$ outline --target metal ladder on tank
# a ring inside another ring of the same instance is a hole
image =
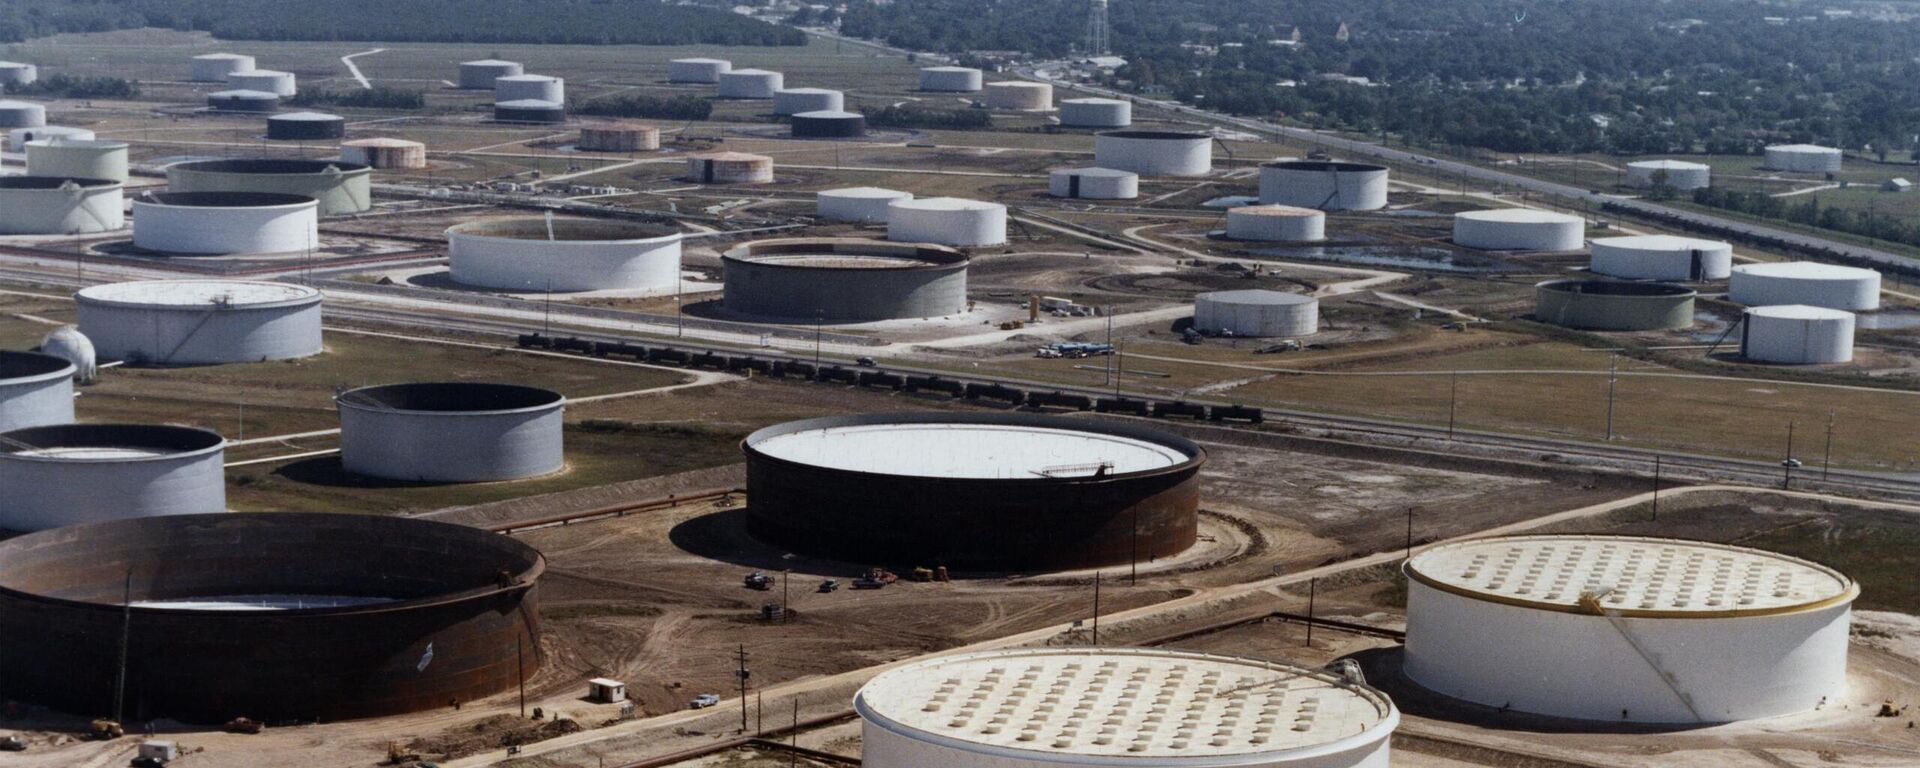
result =
[[[1609,588],[1597,593],[1581,593],[1578,602],[1580,607],[1607,620],[1609,624],[1628,644],[1684,706],[1697,722],[1707,722],[1693,703],[1690,695],[1682,689],[1676,676],[1662,667],[1656,654],[1643,647],[1632,635],[1618,611],[1604,607],[1600,601],[1613,590]]]
[[[202,314],[191,330],[182,336],[179,342],[163,356],[153,363],[161,365],[168,364],[177,353],[191,342],[210,320],[216,314],[223,310],[232,309],[232,297],[228,294],[222,294],[216,298]]]
[[[1709,347],[1704,356],[1711,357],[1720,345],[1724,342],[1726,338],[1743,325],[1747,321],[1744,313],[1740,318],[1733,321],[1728,327]]]

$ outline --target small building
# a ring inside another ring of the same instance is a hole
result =
[[[1881,191],[1895,193],[1903,193],[1911,191],[1913,187],[1912,182],[1902,177],[1897,177],[1884,182],[1881,186]]]
[[[607,704],[624,702],[627,698],[626,689],[623,682],[606,678],[596,678],[588,681],[589,689],[588,697],[592,702]]]

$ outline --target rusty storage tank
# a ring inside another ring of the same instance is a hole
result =
[[[583,125],[576,145],[578,149],[586,151],[619,152],[653,151],[660,149],[660,131],[656,126],[627,122],[615,122]]]
[[[725,151],[689,156],[687,180],[708,184],[761,184],[773,182],[774,161],[771,157],[749,153]]]
[[[1085,568],[1164,558],[1185,550],[1197,540],[1198,475],[1207,455],[1197,443],[1132,424],[1015,413],[902,413],[828,417],[791,422],[762,429],[744,439],[749,491],[748,530],[758,538],[796,552],[863,563],[941,565],[976,570],[1020,570]]]
[[[125,637],[124,720],[168,718],[197,723],[220,722],[240,714],[258,720],[333,721],[437,709],[512,689],[542,666],[536,587],[546,565],[540,552],[512,538],[471,527],[398,517],[312,513],[228,513],[120,520],[71,526],[0,542],[0,696],[85,716],[111,713]]]
[[[391,138],[371,138],[342,142],[340,158],[343,162],[368,166],[375,169],[424,169],[427,164],[427,152],[425,144],[415,141]]]

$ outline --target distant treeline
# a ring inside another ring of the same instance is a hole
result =
[[[880,127],[941,129],[974,129],[987,128],[992,124],[987,111],[977,109],[961,110],[931,109],[908,106],[888,106],[864,112],[869,125]]]
[[[139,96],[140,90],[136,83],[121,78],[102,76],[71,76],[57,73],[40,78],[31,84],[6,86],[5,91],[8,95],[28,95],[75,99],[127,99]]]
[[[712,113],[712,103],[707,99],[694,96],[653,96],[638,94],[625,94],[593,99],[571,105],[569,110],[575,114],[610,117],[632,117],[677,120],[706,120]]]
[[[286,100],[290,106],[336,106],[381,109],[421,109],[427,105],[424,91],[379,86],[371,89],[358,89],[343,91],[309,87],[301,89],[297,95]]]
[[[714,8],[674,5],[654,0],[303,0],[37,0],[0,3],[0,42],[16,42],[49,35],[153,27],[209,32],[220,38],[234,40],[368,41],[549,44],[729,45],[740,46],[805,45],[805,35],[797,30],[770,24]]]
[[[1813,195],[1781,199],[1767,193],[1706,188],[1695,190],[1693,199],[1697,204],[1765,218],[1776,219],[1903,244],[1920,246],[1920,222],[1904,216],[1875,213],[1821,205]]]

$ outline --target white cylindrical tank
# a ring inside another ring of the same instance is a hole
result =
[[[1099,167],[1130,171],[1145,176],[1203,176],[1211,171],[1212,137],[1206,133],[1166,131],[1141,131],[1131,130],[1102,133],[1096,136],[1095,163]]]
[[[688,179],[699,183],[716,184],[758,184],[773,182],[773,159],[764,155],[736,152],[717,152],[690,156],[688,160]]]
[[[458,67],[458,88],[469,90],[490,90],[496,88],[496,81],[501,78],[524,75],[524,66],[517,62],[494,59],[486,59],[460,63]]]
[[[1843,155],[1841,149],[1808,144],[1769,146],[1765,148],[1764,167],[1768,169],[1791,172],[1822,173],[1841,171]]]
[[[371,138],[347,141],[341,144],[340,159],[344,162],[363,165],[376,169],[421,169],[427,167],[427,151],[424,144],[414,141],[390,138]]]
[[[294,74],[282,71],[254,69],[230,72],[225,79],[233,89],[258,91],[271,93],[284,98],[293,96],[297,94],[296,78]]]
[[[1832,364],[1849,362],[1852,358],[1856,318],[1853,313],[1841,310],[1803,305],[1749,307],[1744,314],[1741,341],[1741,356],[1753,361],[1788,364]]]
[[[202,193],[148,193],[133,199],[134,246],[161,253],[205,255],[293,253],[317,247],[318,202],[307,196],[265,193],[206,192]]]
[[[1049,194],[1058,197],[1080,199],[1128,200],[1138,198],[1138,174],[1129,171],[1101,168],[1075,168],[1050,171],[1049,176]]]
[[[1576,216],[1532,209],[1509,208],[1471,211],[1455,214],[1452,237],[1456,244],[1466,247],[1487,250],[1551,251],[1572,251],[1580,249],[1584,242],[1584,219]]]
[[[76,293],[79,330],[93,341],[101,357],[159,365],[196,365],[255,362],[306,357],[321,353],[321,293],[309,287],[281,283],[235,280],[157,280],[106,284],[84,288]]]
[[[223,437],[211,431],[181,426],[88,423],[29,427],[0,434],[0,486],[9,490],[0,496],[0,527],[18,531],[33,531],[122,518],[226,512]]]
[[[413,482],[483,482],[521,479],[552,474],[564,468],[563,426],[564,398],[559,393],[533,387],[477,382],[428,382],[367,387],[346,392],[336,397],[341,427],[341,458],[344,469],[355,474]]]
[[[782,73],[759,69],[748,68],[728,71],[720,74],[718,80],[718,97],[726,99],[772,99],[777,91],[784,87],[784,77]]]
[[[1411,680],[1432,691],[1490,707],[1558,717],[1611,722],[1690,724],[1731,722],[1808,711],[1845,693],[1850,607],[1859,590],[1853,580],[1825,566],[1764,551],[1711,543],[1636,537],[1562,534],[1489,538],[1439,545],[1419,553],[1403,566],[1408,586],[1404,672]]]
[[[218,160],[193,160],[167,165],[168,190],[175,192],[255,192],[311,196],[319,201],[319,214],[325,216],[364,212],[372,206],[371,184],[372,168],[363,165],[320,159],[235,158]]]
[[[34,140],[25,146],[28,174],[34,176],[92,178],[108,180],[125,183],[129,177],[128,164],[129,146],[126,142],[84,139],[57,138]]]
[[[95,132],[89,129],[64,126],[42,126],[40,127],[16,128],[8,131],[6,148],[15,152],[24,152],[28,142],[53,139],[82,140],[91,140],[96,138]]]
[[[24,101],[0,99],[0,128],[12,129],[17,128],[37,128],[46,126],[46,113],[43,105]]]
[[[949,655],[918,661],[880,673],[858,691],[853,706],[862,719],[862,764],[868,768],[1067,768],[1386,768],[1399,713],[1385,694],[1331,672],[1267,661],[1170,650],[1098,648],[1034,648]]]
[[[887,240],[899,242],[919,242],[961,247],[1002,245],[1006,242],[1007,214],[1005,206],[995,203],[953,198],[938,197],[895,201],[889,204]]]
[[[844,95],[842,91],[819,88],[782,88],[774,93],[774,115],[789,116],[805,112],[826,111],[844,111]]]
[[[816,215],[823,220],[830,221],[862,223],[887,223],[889,205],[894,202],[915,199],[915,194],[908,192],[870,187],[857,187],[819,191],[816,196]]]
[[[29,85],[36,81],[38,72],[36,65],[18,62],[0,61],[0,90],[4,90],[9,87]]]
[[[1066,127],[1097,128],[1104,129],[1129,127],[1132,123],[1132,103],[1124,100],[1101,98],[1077,98],[1060,101],[1059,123]]]
[[[1656,179],[1663,179],[1667,187],[1683,191],[1706,188],[1711,184],[1711,165],[1670,159],[1656,159],[1627,163],[1626,184],[1633,187],[1648,188],[1654,186]]]
[[[1046,111],[1052,109],[1053,103],[1052,86],[1048,84],[1023,81],[1004,81],[991,83],[985,86],[985,107],[992,110],[1021,111]]]
[[[679,288],[682,234],[671,226],[602,219],[521,217],[464,223],[447,229],[452,279],[462,284],[518,292],[618,290],[650,295],[672,293]]]
[[[1365,163],[1325,161],[1288,160],[1263,164],[1259,172],[1259,198],[1262,203],[1326,210],[1377,210],[1387,206],[1389,171],[1385,166]]]
[[[1798,304],[1852,311],[1870,311],[1880,307],[1881,274],[1875,270],[1811,262],[1748,263],[1731,269],[1728,298],[1737,303],[1754,306]]]
[[[0,350],[0,432],[45,425],[71,423],[74,419],[74,395],[73,384],[77,371],[76,366],[66,358],[44,353]]]
[[[1313,242],[1325,239],[1325,213],[1318,210],[1282,205],[1255,205],[1231,208],[1227,212],[1226,237],[1238,240],[1284,242]]]
[[[969,93],[981,91],[983,83],[983,74],[981,70],[973,68],[949,66],[921,68],[920,72],[920,90],[932,92],[961,93]]]
[[[98,371],[96,351],[91,341],[74,326],[65,325],[47,334],[43,339],[39,348],[41,353],[62,358],[71,363],[75,369],[73,378],[78,381],[89,382],[97,378]]]
[[[194,56],[191,61],[191,80],[198,82],[226,82],[227,75],[237,72],[252,71],[257,69],[255,57],[248,55],[225,53],[214,53]]]
[[[528,100],[536,100],[564,104],[565,100],[565,88],[564,79],[556,77],[533,74],[522,74],[498,77],[494,83],[495,99],[497,103]]]
[[[0,235],[60,235],[93,234],[115,231],[124,226],[123,184],[108,179],[28,176],[0,176]]]
[[[1318,331],[1319,304],[1317,299],[1307,295],[1255,289],[1203,293],[1196,297],[1193,328],[1201,333],[1240,337],[1296,337],[1314,334]]]
[[[671,60],[668,67],[668,81],[673,83],[714,84],[720,82],[720,76],[732,70],[732,63],[728,60],[709,58],[684,58]]]
[[[1627,279],[1691,282],[1727,279],[1732,268],[1732,247],[1727,242],[1665,235],[1641,235],[1596,239],[1591,242],[1590,270],[1597,274]]]

